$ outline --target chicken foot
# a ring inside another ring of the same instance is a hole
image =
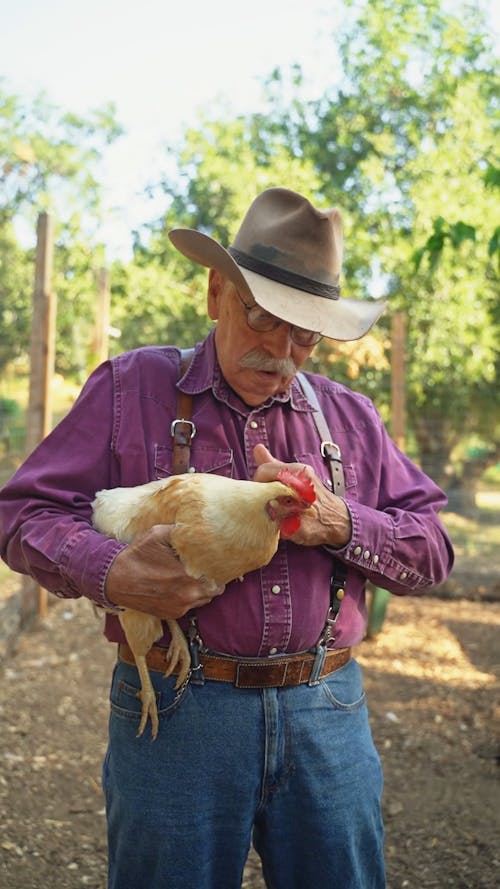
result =
[[[141,688],[137,695],[141,702],[141,718],[137,736],[140,737],[143,733],[147,723],[148,715],[151,719],[152,729],[152,739],[155,740],[157,736],[159,727],[158,712],[156,701],[156,694],[152,684],[147,665],[145,656],[134,654],[136,664],[140,679]]]
[[[171,640],[167,652],[167,656],[168,668],[164,675],[167,676],[171,675],[177,667],[177,681],[175,687],[177,691],[184,683],[187,679],[191,668],[191,657],[188,644],[185,636],[178,624],[175,620],[168,620],[167,622],[171,635]]]
[[[151,720],[153,741],[157,737],[159,725],[156,697],[147,665],[147,654],[162,632],[162,626],[159,618],[129,609],[119,612],[119,619],[132,652],[139,675],[140,689],[136,694],[141,703],[141,717],[137,737],[143,734],[149,716]],[[167,620],[171,636],[170,644],[165,653],[165,677],[177,673],[176,690],[179,690],[188,679],[191,667],[191,660],[189,648],[185,635],[175,620]]]
[[[191,667],[191,659],[188,645],[185,636],[176,621],[170,620],[168,624],[171,634],[171,639],[166,655],[167,669],[164,675],[166,677],[173,674],[177,667],[177,678],[175,689],[178,690],[188,678]],[[145,657],[134,653],[137,668],[139,673],[141,688],[137,695],[141,702],[141,718],[137,738],[142,735],[147,723],[148,715],[151,719],[152,733],[152,740],[156,739],[159,727],[158,713],[156,699],[156,694],[152,685]]]
[[[157,737],[159,725],[156,696],[149,673],[145,656],[134,654],[135,659],[140,678],[141,688],[137,695],[141,702],[141,718],[137,738],[142,735],[147,723],[148,715],[151,719],[153,741]],[[191,660],[188,646],[184,635],[176,621],[168,621],[172,637],[167,653],[166,658],[168,665],[165,676],[171,675],[178,666],[178,675],[175,687],[177,691],[188,678],[191,666]]]

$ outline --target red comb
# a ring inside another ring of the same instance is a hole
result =
[[[314,486],[306,470],[302,469],[298,471],[293,471],[287,468],[282,468],[277,475],[277,480],[294,489],[301,497],[305,501],[310,504],[314,502],[316,498]]]

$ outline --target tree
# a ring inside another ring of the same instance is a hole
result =
[[[115,107],[111,104],[91,112],[85,118],[63,110],[51,103],[43,92],[31,100],[25,100],[6,91],[0,79],[0,118],[2,122],[0,133],[0,179],[2,186],[0,198],[0,224],[22,214],[34,224],[38,212],[44,210],[55,213],[58,218],[64,219],[76,209],[96,215],[100,212],[101,187],[96,170],[105,148],[123,132],[115,119]]]
[[[366,294],[377,275],[393,309],[405,311],[408,321],[408,414],[417,457],[424,468],[444,486],[465,489],[470,482],[470,447],[474,443],[481,456],[476,469],[483,471],[487,453],[491,462],[498,461],[500,389],[498,385],[499,350],[498,281],[498,233],[493,229],[495,198],[491,185],[497,126],[498,79],[495,75],[495,61],[485,24],[478,7],[451,8],[438,0],[360,0],[346,0],[346,25],[337,40],[344,74],[343,80],[313,103],[295,102],[292,115],[281,106],[278,87],[281,77],[278,71],[273,76],[268,130],[279,130],[296,158],[311,161],[322,184],[323,195],[343,208],[348,248],[344,277],[352,295]],[[437,229],[455,238],[454,249],[443,250],[439,267],[415,261],[415,255]],[[446,214],[442,230],[436,221]]]
[[[29,342],[30,330],[30,314],[33,285],[34,252],[20,249],[11,223],[4,223],[0,228],[0,372],[12,360],[19,357]]]
[[[92,112],[85,118],[63,111],[50,103],[43,94],[28,102],[8,93],[0,81],[0,255],[0,317],[2,321],[0,340],[0,370],[12,359],[28,349],[33,285],[33,250],[21,248],[15,231],[20,224],[34,232],[38,213],[44,210],[54,213],[57,244],[55,253],[54,288],[60,296],[57,360],[62,370],[76,370],[81,362],[77,355],[75,364],[71,355],[75,348],[75,336],[88,325],[89,309],[93,296],[92,273],[102,261],[102,251],[96,241],[96,231],[101,212],[101,188],[97,167],[104,150],[121,132],[111,105]]]

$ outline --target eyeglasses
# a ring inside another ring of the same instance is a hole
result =
[[[263,309],[256,303],[249,305],[245,302],[237,290],[238,297],[247,314],[247,323],[250,328],[257,332],[268,332],[278,328],[282,324],[287,322],[275,316]],[[304,347],[310,347],[318,343],[322,337],[320,333],[302,328],[295,325],[290,324],[290,335],[293,342],[297,345]]]

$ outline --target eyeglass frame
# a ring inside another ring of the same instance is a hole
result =
[[[316,345],[324,336],[318,332],[306,329],[281,319],[264,309],[256,302],[250,305],[246,303],[238,290],[235,289],[241,304],[246,312],[246,318],[248,327],[254,331],[260,333],[270,332],[276,329],[282,324],[289,324],[290,330],[290,337],[295,344],[303,348],[310,348]],[[250,322],[251,311],[256,308],[273,322],[271,327],[263,329],[256,328]],[[297,340],[294,335],[299,331],[314,337],[313,342],[304,343]]]

